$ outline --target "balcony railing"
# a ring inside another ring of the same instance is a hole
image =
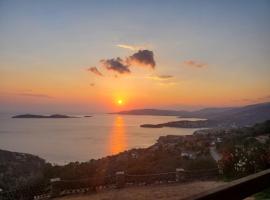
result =
[[[156,174],[130,175],[123,172],[118,172],[113,176],[103,177],[103,179],[97,180],[93,179],[67,180],[53,179],[49,190],[45,192],[44,187],[38,188],[23,188],[23,189],[5,192],[0,192],[0,200],[29,199],[41,199],[43,200],[70,194],[86,193],[97,190],[95,189],[103,186],[106,187],[112,186],[112,188],[121,188],[128,184],[136,184],[140,183],[151,184],[157,182],[169,183],[170,182],[181,182],[191,180],[200,176],[212,176],[217,174],[217,169],[213,169],[205,171],[187,171],[178,168],[175,172],[171,172]],[[270,186],[270,169],[268,169],[228,183],[222,186],[185,199],[186,200],[223,200],[228,199],[239,200],[261,191]]]
[[[226,200],[230,199],[237,200],[241,200],[254,194],[259,192],[268,187],[270,187],[270,169],[268,169],[255,174],[250,175],[246,177],[233,181],[223,186],[202,193],[185,199],[183,200]]]

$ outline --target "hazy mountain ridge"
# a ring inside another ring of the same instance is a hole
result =
[[[196,111],[180,111],[170,110],[148,109],[142,109],[126,111],[122,111],[115,114],[145,115],[158,115],[173,116],[186,117],[203,118],[218,121],[220,125],[225,126],[229,126],[233,124],[240,126],[245,126],[252,125],[256,123],[265,121],[270,119],[270,102],[265,102],[267,103],[262,103],[249,105],[240,107],[231,107],[211,108],[207,108]]]
[[[181,111],[171,110],[155,109],[136,109],[132,110],[122,111],[114,113],[109,113],[112,114],[118,114],[135,115],[150,115],[167,116],[179,116],[183,114],[187,114],[186,115],[190,112],[186,111]]]

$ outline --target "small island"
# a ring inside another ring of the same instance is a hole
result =
[[[46,115],[42,115],[28,114],[24,114],[22,115],[16,115],[11,117],[14,118],[55,118],[53,119],[60,118],[76,118],[78,117],[65,115],[60,114]]]
[[[140,127],[149,128],[158,128],[167,127],[184,128],[206,128],[215,126],[217,123],[215,121],[209,120],[199,120],[195,121],[184,120],[180,121],[174,121],[165,123],[157,124],[144,124],[140,125]]]

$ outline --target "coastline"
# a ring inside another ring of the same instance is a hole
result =
[[[0,160],[4,161],[5,154],[12,154],[3,166],[7,168],[14,166],[13,170],[4,175],[12,182],[16,181],[9,173],[15,173],[18,166],[23,169],[28,170],[32,170],[27,159],[32,159],[31,165],[38,170],[34,179],[44,181],[57,180],[57,184],[50,183],[58,192],[56,196],[61,196],[61,191],[65,192],[72,186],[83,189],[87,184],[89,191],[98,191],[99,188],[110,188],[113,184],[113,188],[118,188],[142,185],[158,185],[163,184],[167,186],[171,183],[175,184],[186,182],[190,183],[201,181],[215,181],[224,178],[231,180],[242,177],[255,172],[247,171],[242,174],[237,173],[238,168],[232,168],[230,163],[239,162],[234,160],[223,159],[226,151],[231,150],[231,154],[236,157],[240,151],[244,154],[252,149],[256,151],[252,152],[251,159],[264,152],[262,158],[266,158],[263,163],[258,160],[253,161],[261,165],[262,169],[267,169],[267,165],[263,165],[264,162],[269,162],[266,157],[269,152],[269,136],[270,120],[263,123],[257,124],[250,128],[245,127],[236,129],[206,129],[202,131],[198,131],[192,135],[179,136],[175,135],[160,136],[156,143],[147,148],[133,149],[127,150],[114,155],[96,159],[92,159],[86,162],[71,162],[63,166],[46,163],[41,159],[34,156],[21,153],[3,152]],[[21,177],[26,183],[33,178],[25,171]],[[231,149],[231,141],[233,140],[238,143],[234,145],[235,150]],[[242,146],[246,141],[250,141],[248,146]],[[260,145],[258,151],[253,147]],[[120,180],[119,175],[125,178]],[[239,169],[241,173],[243,169]],[[226,162],[229,162],[228,167]],[[42,173],[42,176],[37,175]],[[11,184],[10,188],[14,187]],[[263,151],[260,151],[262,147]]]
[[[20,152],[32,153],[36,154],[52,163],[63,165],[76,160],[80,162],[86,161],[92,158],[97,159],[109,155],[113,155],[119,152],[134,148],[144,148],[153,145],[158,138],[163,135],[188,135],[193,133],[197,129],[178,129],[166,128],[158,130],[152,130],[141,128],[140,125],[142,122],[151,123],[160,123],[164,121],[172,121],[178,119],[173,116],[129,116],[100,114],[96,114],[91,117],[80,117],[84,114],[76,114],[81,118],[45,119],[15,119],[11,118],[11,114],[6,114],[0,116],[0,131],[1,137],[0,144],[0,148]],[[120,148],[112,148],[118,144]],[[37,143],[41,144],[42,148],[36,145]]]

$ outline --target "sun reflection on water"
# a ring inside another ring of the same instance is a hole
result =
[[[116,154],[125,150],[126,150],[127,144],[126,139],[125,128],[125,124],[124,120],[122,116],[116,116],[114,122],[112,130],[110,136],[110,154]]]

